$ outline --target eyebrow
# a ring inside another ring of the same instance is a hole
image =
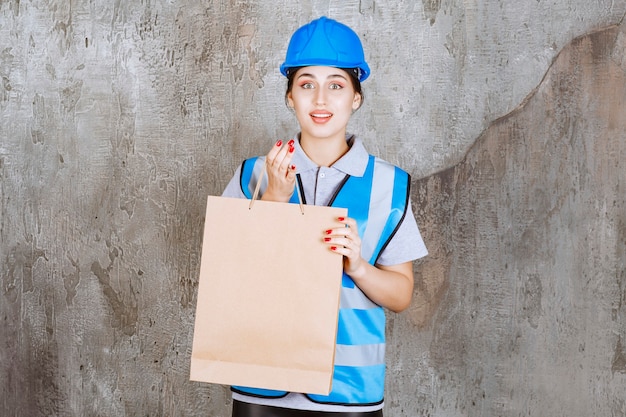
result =
[[[339,73],[335,73],[328,76],[327,79],[341,78],[342,79],[347,81],[349,79],[348,78]],[[313,75],[314,74],[306,73],[302,73],[296,78],[299,79],[303,77],[308,77],[316,79],[318,78]]]

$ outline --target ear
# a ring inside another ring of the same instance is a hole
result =
[[[288,107],[293,110],[294,108],[294,103],[292,98],[292,94],[291,91],[287,93],[286,98]]]
[[[362,103],[362,98],[361,94],[357,93],[355,93],[352,105],[353,112],[359,109]]]

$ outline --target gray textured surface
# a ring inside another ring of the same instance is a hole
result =
[[[441,298],[419,295],[412,316],[418,319],[397,324],[399,334],[416,334],[417,351],[427,353],[411,366],[422,387],[415,404],[403,400],[411,396],[401,383],[397,389],[404,391],[396,405],[410,415],[463,416],[626,416],[626,205],[626,112],[626,67],[623,54],[626,43],[624,27],[614,27],[575,40],[562,52],[540,86],[519,109],[494,123],[476,142],[461,164],[417,182],[421,218],[433,251],[420,273],[427,294],[443,289]],[[398,358],[409,358],[416,346],[399,342]],[[434,316],[424,315],[431,303],[436,305]],[[420,332],[423,317],[431,319]]]
[[[282,102],[284,82],[277,69],[293,28],[323,13],[346,22],[361,33],[373,73],[365,85],[366,101],[352,123],[372,152],[403,166],[415,177],[413,197],[431,256],[417,266],[416,299],[407,313],[390,316],[387,416],[621,416],[626,414],[626,230],[625,175],[626,118],[624,1],[399,1],[300,2],[186,1],[103,2],[99,1],[0,1],[0,416],[229,416],[229,390],[188,380],[205,195],[219,193],[242,158],[264,152],[276,139],[290,137],[297,125]]]

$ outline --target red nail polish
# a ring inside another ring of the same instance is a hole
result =
[[[337,249],[337,247],[335,246],[331,246],[331,248],[330,249],[334,251],[338,250]]]
[[[293,145],[289,145],[289,152],[292,153],[295,151],[295,147]]]
[[[332,232],[332,230],[326,230],[325,233],[327,234],[331,234]]]
[[[345,217],[339,217],[338,220],[340,221],[344,221],[345,219]]]
[[[296,142],[292,139],[288,142],[288,146],[289,144],[290,146],[294,144]]]
[[[276,143],[277,148],[278,147],[282,146],[282,140],[278,140]]]
[[[291,170],[295,171],[296,170],[296,166],[295,165],[291,165]]]
[[[327,242],[331,241],[331,238],[324,238],[324,241]]]

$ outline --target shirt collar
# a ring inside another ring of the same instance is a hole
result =
[[[347,153],[342,156],[339,160],[334,163],[331,167],[351,176],[360,177],[364,175],[369,159],[369,155],[360,138],[355,135],[347,134],[346,139],[350,148]],[[294,138],[294,146],[296,149],[292,161],[296,168],[296,173],[299,173],[314,169],[316,170],[320,167],[308,157],[301,147],[299,141],[300,134],[297,134]]]

